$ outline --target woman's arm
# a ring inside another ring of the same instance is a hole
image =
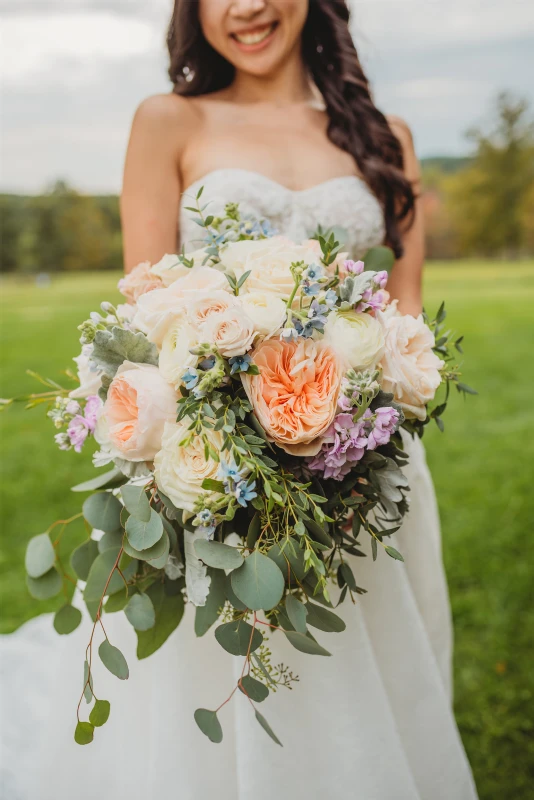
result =
[[[416,195],[415,204],[415,213],[412,226],[403,235],[404,255],[395,262],[387,288],[393,300],[397,297],[399,310],[403,313],[416,316],[422,311],[422,275],[425,253],[423,216],[420,194],[420,168],[414,149],[412,136],[409,128],[404,121],[396,117],[390,117],[388,120],[393,131],[402,145],[404,158],[404,168],[406,176],[412,183]]]
[[[121,214],[125,267],[126,273],[142,261],[158,262],[165,253],[175,252],[177,245],[180,192],[180,160],[191,126],[191,111],[186,100],[174,95],[160,95],[151,97],[142,102],[134,117],[126,158],[121,203]]]

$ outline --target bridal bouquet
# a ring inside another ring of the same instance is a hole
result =
[[[386,290],[387,266],[393,258],[388,248],[374,248],[363,262],[348,259],[331,232],[300,244],[272,234],[267,223],[242,217],[236,204],[227,205],[225,217],[206,216],[199,191],[194,208],[204,247],[194,252],[166,256],[157,265],[141,264],[118,284],[128,302],[117,307],[107,302],[80,327],[82,351],[77,360],[79,385],[72,391],[47,380],[48,392],[30,396],[30,404],[54,403],[48,413],[56,425],[59,449],[80,451],[89,438],[96,439],[95,466],[111,465],[111,469],[73,490],[88,493],[81,511],[87,525],[87,539],[72,552],[70,564],[80,582],[93,627],[87,649],[75,740],[85,745],[109,716],[110,704],[95,694],[93,661],[97,635],[102,636],[97,652],[105,667],[122,680],[130,673],[124,656],[106,634],[105,615],[123,610],[137,633],[139,659],[153,654],[180,623],[187,603],[198,637],[212,629],[221,648],[244,659],[241,675],[233,690],[246,694],[258,721],[275,742],[281,743],[257,707],[272,692],[297,680],[288,667],[270,663],[277,637],[286,637],[297,650],[315,656],[329,656],[321,633],[342,632],[346,626],[333,608],[363,592],[353,568],[362,536],[370,536],[373,560],[381,549],[386,556],[402,561],[402,556],[390,542],[408,508],[409,487],[403,468],[407,460],[399,429],[418,435],[432,418],[441,427],[450,384],[467,393],[453,360],[452,345],[461,352],[460,340],[444,329],[443,305],[435,320],[400,315]],[[31,539],[26,553],[27,587],[36,599],[58,595],[72,577],[59,558],[51,530]],[[218,713],[229,697],[216,709],[197,709],[195,721],[212,742],[220,742],[223,735]],[[81,611],[68,601],[56,612],[54,623],[59,634],[71,633],[81,621]],[[80,712],[83,697],[92,707],[85,721]],[[446,390],[440,403],[430,406],[442,384]]]

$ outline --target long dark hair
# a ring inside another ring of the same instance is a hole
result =
[[[371,96],[369,84],[361,65],[348,25],[350,13],[345,0],[310,0],[308,16],[302,34],[302,48],[303,58],[317,87],[323,96],[329,121],[327,130],[330,141],[353,157],[363,177],[381,204],[384,212],[386,231],[386,241],[399,258],[403,253],[402,228],[409,227],[413,218],[415,197],[411,182],[404,176],[402,147],[383,114],[375,106]],[[235,69],[205,39],[199,20],[198,0],[176,0],[167,38],[170,60],[169,74],[176,94],[187,96],[207,94],[227,87],[233,82]]]

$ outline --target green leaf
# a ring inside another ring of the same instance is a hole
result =
[[[337,615],[328,609],[311,603],[307,602],[305,607],[308,613],[307,624],[325,632],[342,632],[346,627],[345,622]],[[287,608],[287,600],[286,605]]]
[[[225,487],[223,482],[221,481],[206,478],[202,481],[201,488],[210,491],[217,492],[221,494],[225,494]]]
[[[290,643],[298,650],[304,653],[313,655],[330,656],[331,654],[312,638],[297,631],[284,631],[285,634]]]
[[[295,553],[293,553],[290,547],[286,544],[283,548],[277,543],[270,548],[267,554],[277,565],[286,579],[290,568],[291,577],[293,582],[295,577],[299,582],[304,579],[308,571],[305,566],[304,557],[304,552],[295,544]]]
[[[307,623],[306,619],[308,614],[308,608],[293,595],[288,594],[285,603],[286,612],[291,623],[297,632],[304,634],[307,632]]]
[[[107,613],[115,613],[123,610],[129,601],[131,595],[124,586],[123,591],[119,591],[109,597],[104,605],[103,610]]]
[[[261,702],[265,700],[269,694],[269,689],[262,683],[249,675],[245,675],[239,682],[239,689],[251,699],[255,702]]]
[[[91,567],[98,554],[98,544],[94,539],[89,539],[76,548],[71,555],[70,562],[72,568],[79,579],[86,582]]]
[[[51,541],[47,532],[31,538],[27,546],[25,558],[25,566],[27,574],[32,578],[39,578],[49,571],[53,566],[55,562],[55,552]]]
[[[92,527],[107,532],[111,532],[120,528],[120,515],[122,506],[118,499],[109,492],[98,492],[86,499],[82,507],[83,515]]]
[[[260,534],[261,528],[260,516],[257,512],[252,518],[249,525],[247,533],[246,542],[247,547],[252,550]]]
[[[147,594],[134,594],[130,599],[125,609],[125,615],[132,626],[139,631],[145,631],[154,627],[156,619],[154,607],[150,598]]]
[[[130,515],[126,523],[126,531],[129,542],[136,550],[145,550],[156,544],[161,538],[163,534],[163,525],[159,514],[153,509],[151,509],[150,519],[146,522],[142,521]]]
[[[137,658],[142,659],[148,657],[158,650],[165,642],[181,621],[184,611],[184,601],[182,592],[170,595],[166,593],[162,584],[158,582],[149,587],[145,593],[150,597],[154,608],[156,618],[155,625],[147,631],[138,631]]]
[[[351,568],[347,562],[343,562],[340,566],[339,569],[344,581],[348,586],[350,590],[355,591],[357,590],[357,586],[355,578],[353,572]]]
[[[117,468],[113,468],[107,472],[85,482],[79,484],[71,488],[71,491],[76,492],[83,492],[94,491],[109,486],[115,486],[126,480],[126,478],[122,472]]]
[[[465,394],[478,395],[478,392],[469,386],[461,382],[457,382],[456,386],[459,391],[465,393]]]
[[[105,639],[101,644],[98,651],[101,661],[108,670],[117,677],[122,680],[128,679],[129,675],[128,665],[124,656],[120,650]]]
[[[215,711],[200,708],[195,711],[194,716],[196,722],[201,731],[214,743],[220,743],[223,738],[223,731]]]
[[[27,587],[31,596],[38,600],[46,600],[56,595],[61,591],[62,585],[62,577],[55,567],[54,567],[39,578],[32,578],[29,574],[26,578]]]
[[[91,357],[92,364],[99,370],[112,379],[115,375],[117,370],[126,360],[136,364],[145,363],[158,365],[158,352],[156,346],[148,340],[146,336],[140,332],[135,332],[115,326],[110,330],[98,330],[95,335]]]
[[[75,630],[79,625],[82,619],[82,615],[80,610],[70,604],[66,604],[55,613],[53,624],[55,629],[58,634],[65,635],[69,634]]]
[[[322,525],[321,525],[314,520],[307,518],[303,520],[306,527],[310,533],[313,539],[330,548],[333,546],[333,541],[329,534]]]
[[[76,743],[80,745],[85,745],[90,743],[93,741],[94,731],[94,727],[91,723],[87,722],[83,722],[79,721],[76,726],[74,737]]]
[[[251,625],[243,620],[236,620],[222,624],[215,629],[215,636],[220,645],[228,652],[237,656],[246,656],[250,646],[250,652],[252,652],[260,646],[263,640],[261,632],[257,629],[253,629]]]
[[[393,547],[386,544],[385,549],[386,551],[389,556],[396,560],[403,561],[404,561],[404,559],[401,553]]]
[[[282,597],[285,585],[284,576],[274,561],[255,550],[251,555],[247,557],[241,567],[233,572],[231,578],[232,588],[236,595],[250,610],[269,610],[275,607]]]
[[[263,715],[255,708],[255,715],[256,719],[262,727],[276,744],[283,746],[281,742],[277,737],[267,721]]]
[[[116,531],[106,533],[98,540],[97,544],[99,553],[103,553],[108,549],[113,548],[117,549],[121,547],[123,538],[123,534],[122,530],[114,530]]]
[[[233,591],[231,584],[231,573],[225,578],[225,590],[227,599],[236,610],[243,611],[247,610],[247,606],[238,599]]]
[[[86,658],[84,662],[84,687],[83,692],[87,705],[91,702],[93,698],[93,688],[92,673],[89,679],[89,664]]]
[[[225,585],[226,581],[225,576],[220,570],[209,568],[208,573],[211,577],[209,593],[204,606],[200,606],[196,608],[194,625],[196,635],[200,637],[206,633],[212,625],[218,618],[225,603],[226,598]]]
[[[376,539],[372,536],[371,541],[372,557],[373,561],[376,561],[377,557],[378,547]]]
[[[241,566],[244,560],[242,555],[236,547],[231,546],[215,541],[211,541],[204,539],[198,539],[195,543],[195,550],[198,557],[208,566],[218,569],[235,569]]]
[[[384,270],[390,273],[393,267],[395,259],[394,252],[388,247],[382,246],[378,246],[369,249],[364,257],[365,270],[379,271]]]
[[[110,548],[102,553],[96,558],[91,567],[84,592],[84,598],[86,602],[98,602],[103,594],[109,577],[114,567],[119,552],[119,548]],[[116,569],[109,582],[106,594],[112,594],[123,587],[124,583],[118,571]]]
[[[95,704],[91,710],[89,717],[89,720],[92,725],[96,727],[100,727],[106,723],[109,717],[110,711],[110,705],[109,701],[103,700],[96,700]]]
[[[151,515],[151,508],[146,493],[145,488],[141,486],[126,485],[121,488],[121,493],[124,504],[128,512],[134,517],[142,522],[149,522]]]
[[[143,550],[138,550],[132,546],[127,537],[124,538],[123,544],[125,553],[126,553],[133,558],[146,561],[151,561],[159,558],[169,551],[169,538],[166,531],[164,531],[164,535],[153,546]]]

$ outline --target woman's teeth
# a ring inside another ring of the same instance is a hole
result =
[[[248,33],[233,34],[238,42],[247,45],[252,45],[261,43],[264,40],[272,33],[275,27],[275,23],[274,23],[264,28]]]

